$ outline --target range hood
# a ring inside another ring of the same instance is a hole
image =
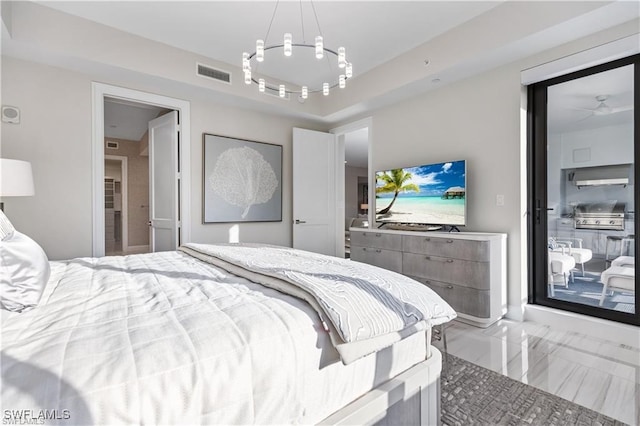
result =
[[[578,188],[589,186],[612,185],[622,185],[627,186],[630,182],[630,176],[632,169],[632,164],[624,164],[622,165],[601,166],[595,167],[588,167],[575,169],[570,178]]]

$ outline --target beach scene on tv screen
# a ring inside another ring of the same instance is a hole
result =
[[[376,173],[376,198],[375,202],[376,220],[382,222],[407,223],[446,225],[464,225],[465,221],[466,179],[465,161],[456,161],[390,170]]]

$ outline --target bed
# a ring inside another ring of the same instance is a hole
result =
[[[431,326],[451,320],[456,314],[443,300],[426,288],[418,294],[407,278],[367,265],[282,247],[254,245],[216,245],[188,244],[177,251],[105,258],[81,258],[60,262],[46,262],[47,278],[37,302],[16,307],[16,287],[25,287],[24,259],[15,263],[11,256],[23,254],[24,236],[16,231],[1,233],[0,254],[2,261],[2,405],[3,419],[42,419],[48,424],[330,424],[397,423],[402,416],[409,423],[438,423],[438,383],[441,364],[440,353],[428,343]],[[391,277],[401,284],[395,288],[377,282]],[[10,244],[17,234],[21,243],[15,248]],[[383,303],[368,307],[376,297]],[[420,301],[406,303],[407,297]]]

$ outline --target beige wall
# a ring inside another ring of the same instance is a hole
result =
[[[149,215],[149,156],[140,156],[140,148],[141,142],[110,138],[105,138],[105,140],[116,141],[119,145],[118,149],[105,149],[105,155],[115,155],[127,157],[127,194],[128,210],[127,214],[128,224],[128,246],[143,246],[149,244],[149,229],[148,225]]]
[[[104,170],[105,178],[112,178],[116,181],[121,181],[122,179],[121,162],[117,160],[105,160],[105,168]]]
[[[366,179],[368,175],[368,171],[366,168],[362,168],[346,166],[345,169],[345,218],[353,217],[357,217],[359,213],[359,206],[358,201],[360,198],[358,195],[358,178],[363,177]]]
[[[92,129],[91,82],[96,81],[116,85],[123,85],[117,78],[107,79],[13,58],[2,56],[2,103],[21,108],[21,123],[16,125],[2,125],[2,157],[26,160],[32,162],[36,196],[17,198],[5,202],[5,211],[16,226],[41,244],[50,259],[64,259],[92,255],[92,168],[91,163]],[[301,127],[316,130],[328,130],[324,126],[305,120],[272,115],[215,103],[204,94],[188,93],[175,88],[169,90],[155,80],[146,80],[133,88],[139,90],[187,100],[191,106],[191,200],[192,240],[198,242],[228,242],[230,224],[202,224],[202,133],[211,133],[283,145],[283,221],[268,223],[244,223],[239,226],[241,241],[250,241],[292,245],[291,162],[292,127]]]

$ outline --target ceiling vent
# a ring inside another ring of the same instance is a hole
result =
[[[119,143],[115,141],[107,141],[106,144],[106,148],[108,149],[112,149],[116,150],[119,149]]]
[[[231,84],[231,74],[228,72],[214,68],[198,63],[197,64],[197,75],[229,84]]]

